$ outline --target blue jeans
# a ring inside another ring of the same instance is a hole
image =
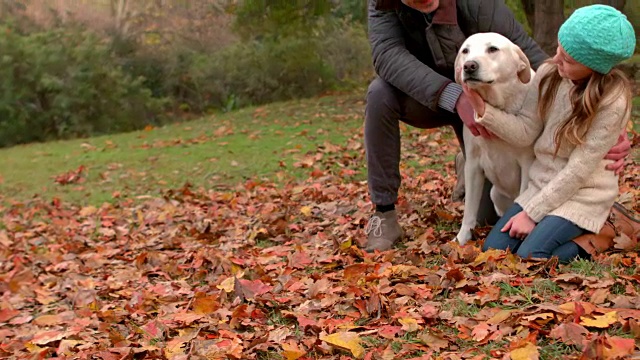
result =
[[[557,216],[547,215],[539,222],[528,236],[523,240],[511,237],[508,232],[501,232],[501,230],[506,224],[510,218],[523,210],[520,205],[514,204],[502,217],[491,230],[484,243],[483,250],[494,249],[509,250],[513,253],[523,258],[550,258],[556,255],[562,263],[566,263],[571,261],[578,257],[582,257],[587,254],[575,243],[572,240],[586,231],[568,220]]]

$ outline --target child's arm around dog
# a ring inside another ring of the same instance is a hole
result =
[[[544,123],[540,118],[537,112],[537,107],[539,92],[538,90],[541,77],[550,70],[551,66],[547,62],[539,67],[538,71],[531,80],[527,93],[523,99],[520,110],[515,113],[508,113],[485,102],[478,93],[470,89],[463,83],[463,88],[476,112],[475,117],[476,122],[482,125],[498,137],[509,144],[516,147],[527,147],[532,146],[535,141],[540,135],[544,127]]]

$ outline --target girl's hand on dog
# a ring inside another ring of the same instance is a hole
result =
[[[509,231],[509,235],[514,238],[522,240],[529,234],[530,234],[536,224],[528,215],[525,211],[522,211],[510,218],[506,225],[500,230],[503,232]]]

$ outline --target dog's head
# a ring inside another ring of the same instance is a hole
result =
[[[528,83],[531,79],[531,69],[529,61],[521,49],[507,38],[497,33],[477,33],[467,38],[459,50],[455,63],[455,81],[460,84],[465,83],[471,88],[479,88],[511,84],[518,79],[523,83]]]

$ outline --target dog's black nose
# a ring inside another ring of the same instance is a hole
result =
[[[463,68],[464,72],[469,74],[473,73],[477,70],[479,66],[477,62],[475,61],[467,61],[463,64]]]

